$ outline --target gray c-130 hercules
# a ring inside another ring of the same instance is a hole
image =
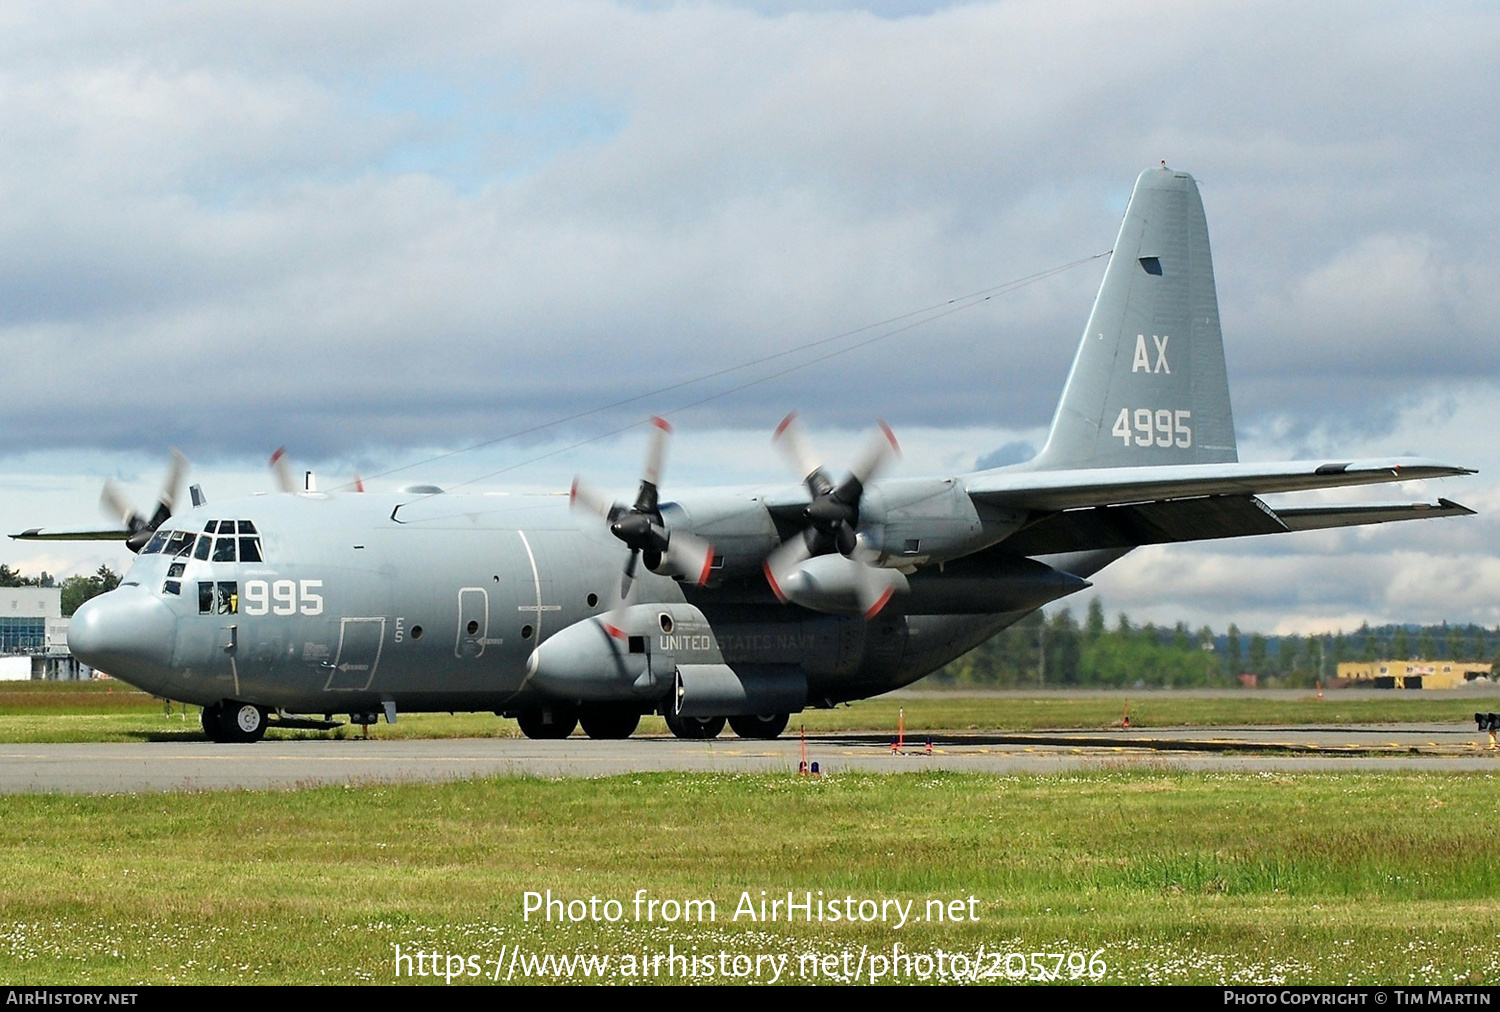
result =
[[[958,475],[875,480],[896,442],[886,429],[842,482],[829,477],[790,417],[776,433],[803,480],[796,486],[657,494],[665,425],[659,422],[636,501],[617,505],[575,483],[571,510],[559,497],[299,492],[202,505],[172,517],[169,506],[116,532],[141,552],[119,588],[85,604],[72,619],[69,647],[79,659],[157,695],[202,706],[204,730],[214,740],[256,741],[268,726],[331,726],[335,713],[365,724],[406,711],[491,711],[516,718],[531,737],[565,737],[580,723],[592,738],[628,737],[644,713],[661,712],[678,737],[709,738],[729,723],[743,737],[775,737],[794,712],[877,695],[917,680],[1045,604],[1086,588],[1090,576],[1138,546],[1470,514],[1453,502],[1270,508],[1259,495],[1467,474],[1469,469],[1420,459],[1332,460],[1261,464],[1238,463],[1205,217],[1194,179],[1162,166],[1140,175],[1043,450],[1028,463]],[[67,536],[38,529],[17,537]]]

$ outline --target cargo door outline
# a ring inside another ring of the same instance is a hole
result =
[[[459,590],[459,616],[455,652],[455,656],[461,659],[475,659],[482,656],[486,643],[489,608],[487,589],[482,587],[468,587]],[[471,622],[475,624],[474,632],[469,632],[469,626]]]
[[[385,617],[347,618],[341,620],[339,646],[328,680],[324,687],[324,691],[368,689],[373,679],[383,647],[385,623]]]

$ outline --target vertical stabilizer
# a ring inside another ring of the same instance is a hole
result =
[[[1206,221],[1198,189],[1191,175],[1164,168],[1146,170],[1139,177],[1043,450],[1028,466],[1042,470],[1100,467],[1233,462],[1237,455]]]

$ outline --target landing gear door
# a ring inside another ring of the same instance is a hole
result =
[[[339,648],[325,690],[364,690],[371,686],[383,645],[385,617],[368,618],[345,618],[341,620]]]
[[[487,635],[488,613],[488,596],[486,588],[462,588],[459,593],[459,619],[455,657],[471,659],[480,657],[483,653]]]

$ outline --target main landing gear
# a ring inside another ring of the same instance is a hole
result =
[[[622,740],[630,737],[638,727],[641,715],[634,707],[600,704],[579,706],[567,703],[555,703],[513,714],[525,737],[538,740],[557,740],[569,737],[580,724],[588,738],[599,740]],[[700,741],[714,739],[722,733],[727,723],[741,739],[772,740],[783,732],[789,721],[789,714],[781,713],[727,717],[684,717],[670,712],[664,715],[668,727],[676,738]]]
[[[203,731],[210,740],[220,743],[250,743],[260,740],[264,735],[267,724],[267,710],[252,704],[225,700],[204,707],[201,716]]]
[[[635,708],[603,705],[577,707],[567,704],[553,704],[534,710],[523,711],[515,715],[522,733],[529,738],[542,740],[567,738],[580,723],[588,737],[595,739],[616,740],[628,738],[637,728],[641,715]]]
[[[766,740],[777,738],[788,724],[789,714],[776,714],[733,716],[727,718],[727,723],[740,738]],[[664,716],[668,727],[676,737],[687,740],[706,740],[715,738],[724,730],[726,717],[685,717],[669,713]]]

